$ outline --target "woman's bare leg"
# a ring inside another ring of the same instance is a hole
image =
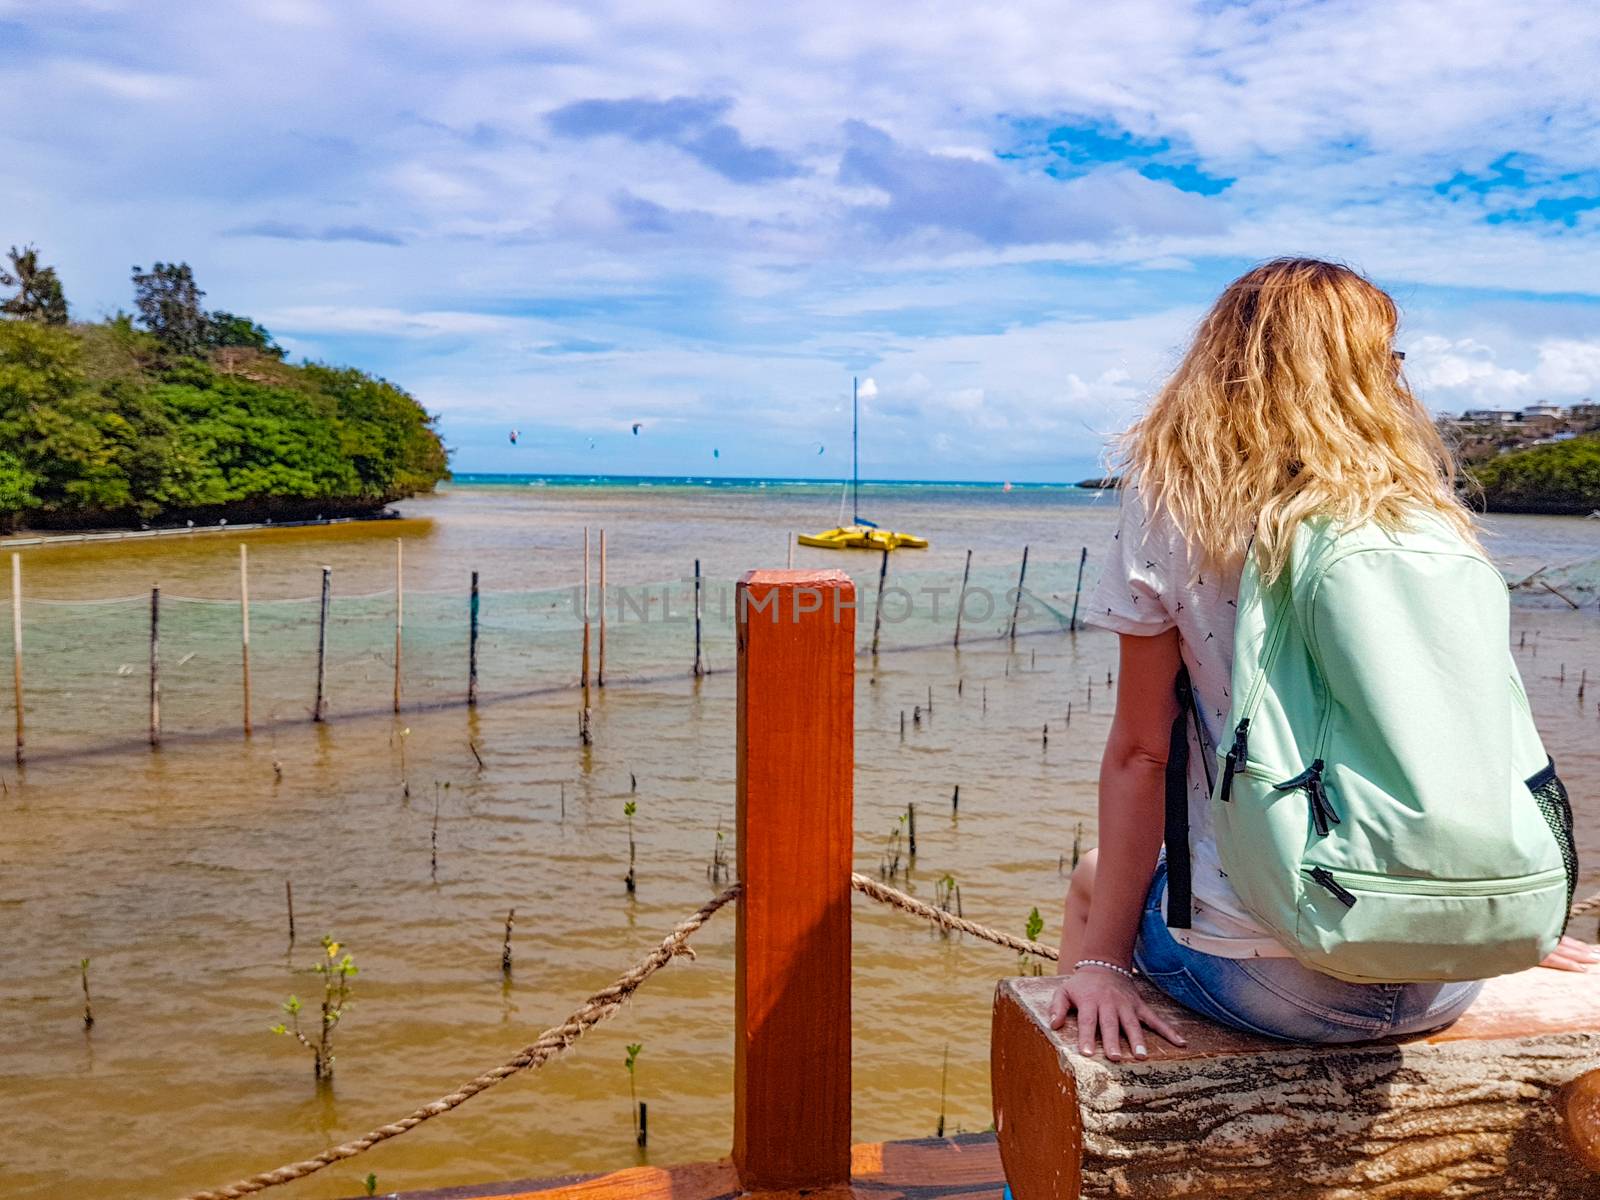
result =
[[[1093,848],[1084,853],[1071,875],[1064,908],[1058,974],[1070,974],[1081,956],[1080,952],[1088,919],[1095,881],[1098,852]]]

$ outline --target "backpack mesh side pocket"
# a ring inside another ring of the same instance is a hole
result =
[[[1568,794],[1556,772],[1553,760],[1547,760],[1546,767],[1525,781],[1559,847],[1568,883],[1568,903],[1570,908],[1575,892],[1578,873],[1578,864],[1573,832],[1573,818]]]

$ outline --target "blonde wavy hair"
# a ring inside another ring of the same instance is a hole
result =
[[[1113,469],[1137,480],[1147,503],[1165,508],[1205,568],[1220,569],[1239,562],[1253,530],[1260,569],[1269,582],[1285,569],[1295,528],[1311,515],[1330,514],[1347,528],[1373,519],[1386,528],[1398,529],[1419,511],[1436,514],[1478,546],[1472,515],[1455,493],[1455,462],[1427,412],[1407,386],[1393,344],[1400,312],[1392,298],[1352,268],[1308,258],[1280,258],[1256,267],[1229,285],[1203,320],[1179,367],[1140,418],[1113,445]]]

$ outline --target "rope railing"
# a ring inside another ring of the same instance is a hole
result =
[[[736,883],[708,901],[677,925],[654,950],[610,985],[593,994],[560,1025],[552,1027],[505,1062],[469,1080],[450,1093],[364,1135],[328,1149],[311,1158],[262,1172],[222,1187],[190,1193],[182,1200],[234,1200],[308,1176],[335,1162],[361,1154],[381,1142],[400,1135],[434,1117],[454,1109],[472,1097],[523,1070],[536,1069],[573,1046],[591,1028],[615,1013],[652,974],[680,955],[694,957],[687,940],[719,910],[738,897],[743,887]],[[1059,961],[1059,952],[1049,946],[1010,934],[951,913],[861,873],[851,873],[851,888],[872,900],[952,932],[965,933],[1004,948],[1052,962]],[[1571,919],[1600,913],[1599,892],[1571,905]]]
[[[608,986],[593,994],[561,1024],[550,1028],[507,1061],[480,1074],[449,1093],[359,1137],[330,1148],[313,1157],[266,1171],[218,1188],[189,1193],[183,1200],[234,1200],[310,1175],[340,1160],[350,1158],[461,1105],[465,1101],[524,1070],[536,1069],[568,1049],[591,1028],[616,1012],[650,976],[680,954],[694,957],[686,941],[714,914],[738,896],[741,887],[735,884],[711,899],[675,927],[654,950]]]
[[[870,898],[954,932],[962,932],[1010,949],[1051,961],[1059,961],[1059,952],[1045,945],[999,931],[933,906],[861,873],[853,873],[851,877],[852,888]]]

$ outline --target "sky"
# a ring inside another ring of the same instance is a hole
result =
[[[1436,412],[1600,396],[1600,9],[1590,0],[1435,0],[946,4],[423,3],[418,0],[0,1],[0,245],[35,243],[60,272],[77,318],[131,309],[130,266],[188,261],[212,306],[255,317],[295,357],[357,365],[396,381],[437,415],[457,471],[834,476],[848,474],[851,377],[874,381],[862,408],[862,475],[871,478],[1071,480],[1093,473],[1107,436],[1125,425],[1173,366],[1200,315],[1224,285],[1258,260],[1286,253],[1336,258],[1366,272],[1400,301],[1409,379]]]

